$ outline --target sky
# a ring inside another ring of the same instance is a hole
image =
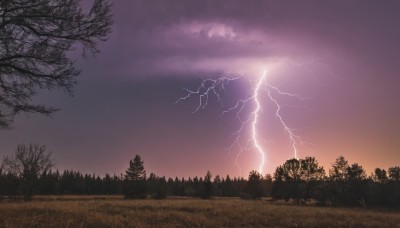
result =
[[[60,91],[43,91],[35,98],[35,102],[61,108],[52,118],[34,114],[21,114],[16,118],[13,129],[0,131],[1,155],[12,154],[18,144],[36,142],[43,144],[52,152],[58,169],[72,169],[102,175],[106,173],[119,174],[126,170],[130,161],[137,153],[143,158],[146,170],[161,176],[173,177],[204,176],[208,169],[214,174],[247,177],[249,170],[260,170],[262,156],[252,140],[252,125],[257,104],[253,98],[239,114],[240,118],[250,120],[244,127],[239,142],[247,148],[241,152],[232,134],[242,126],[234,110],[221,116],[223,112],[235,106],[238,101],[252,97],[266,70],[267,72],[256,97],[260,105],[255,126],[257,142],[265,154],[265,161],[261,171],[265,174],[274,172],[275,168],[294,156],[289,134],[276,115],[277,107],[273,100],[269,99],[266,85],[270,85],[282,92],[299,95],[304,100],[279,93],[270,87],[271,94],[280,105],[279,114],[283,121],[296,136],[297,157],[314,156],[327,171],[338,156],[342,155],[352,163],[358,162],[370,174],[376,167],[387,168],[400,165],[400,119],[400,16],[400,2],[395,0],[379,1],[362,0],[348,1],[280,1],[252,0],[248,1],[188,0],[134,0],[130,1],[114,1],[113,11],[114,19],[113,31],[108,41],[99,44],[101,53],[92,58],[85,58],[74,52],[70,54],[82,71],[72,97]],[[184,100],[178,99],[188,95],[188,91],[196,91],[204,79],[217,80],[223,77],[233,79],[216,88],[221,100],[211,90],[207,105],[195,109],[206,101],[195,94]]]

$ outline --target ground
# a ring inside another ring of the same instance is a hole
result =
[[[105,196],[46,196],[44,197],[37,197],[31,202],[0,202],[0,227],[240,227],[367,227],[400,227],[400,211],[393,211],[347,208],[340,208],[309,206],[300,206],[278,203],[273,203],[265,200],[255,201],[242,200],[235,198],[219,198],[207,200],[188,198],[172,198],[164,200],[125,200],[118,196],[109,197]]]

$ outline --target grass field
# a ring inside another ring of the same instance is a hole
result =
[[[368,227],[400,227],[400,212],[395,212],[360,209],[353,209],[307,206],[299,206],[284,204],[275,204],[265,201],[248,201],[237,199],[228,199],[220,198],[208,200],[185,198],[177,198],[162,200],[124,200],[120,197],[115,196],[111,197],[101,196],[96,197],[84,196],[47,196],[35,198],[32,202],[0,202],[0,227],[240,227]]]

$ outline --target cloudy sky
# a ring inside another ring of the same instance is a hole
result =
[[[265,154],[263,173],[273,173],[275,167],[294,156],[289,134],[276,116],[277,106],[268,96],[267,84],[273,86],[280,91],[298,95],[305,99],[296,99],[271,89],[271,94],[281,106],[279,113],[285,123],[297,136],[296,147],[298,157],[315,156],[326,171],[339,155],[345,156],[351,163],[358,162],[370,173],[377,167],[386,168],[400,164],[400,119],[400,30],[400,1],[277,1],[255,0],[248,1],[186,0],[157,1],[153,0],[114,1],[114,26],[109,41],[100,44],[102,53],[93,58],[84,58],[72,53],[82,71],[73,98],[59,91],[43,92],[36,99],[38,103],[48,104],[61,108],[52,118],[22,114],[15,120],[14,129],[0,132],[1,154],[11,154],[19,143],[39,142],[46,145],[52,151],[59,169],[73,169],[97,174],[125,172],[130,158],[139,153],[144,160],[147,171],[166,176],[186,176],[204,175],[207,169],[216,174],[246,177],[249,171],[259,169],[261,157],[252,140],[253,112],[257,106],[255,100],[250,100],[239,115],[242,120],[250,119],[249,124],[245,124],[239,142],[246,149],[241,152],[232,134],[242,127],[235,110],[220,117],[223,111],[235,106],[238,101],[252,97],[265,69],[269,70],[257,95],[260,105],[256,127],[256,137]],[[217,80],[222,77],[237,79],[216,88],[221,100],[211,90],[207,106],[194,112],[203,100],[195,94],[175,104],[180,97],[186,97],[188,91],[196,91],[204,79]]]

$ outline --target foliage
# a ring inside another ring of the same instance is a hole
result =
[[[144,162],[139,155],[136,155],[132,161],[131,159],[129,163],[129,167],[126,171],[125,178],[125,180],[130,181],[141,181],[146,179],[146,172],[144,168]]]
[[[336,160],[334,164],[332,164],[332,168],[329,171],[329,176],[331,180],[336,181],[345,181],[347,178],[347,171],[349,167],[348,162],[343,156],[339,156]]]
[[[302,202],[316,197],[319,182],[324,179],[325,175],[324,169],[318,165],[318,163],[315,158],[311,157],[307,157],[304,159],[293,159],[288,160],[281,166],[277,167],[274,176],[275,182],[272,191],[272,196],[277,199],[284,199],[287,201],[291,198],[298,204]]]
[[[208,171],[205,177],[181,178],[170,178],[160,177],[152,172],[147,179],[142,159],[138,156],[130,162],[130,166],[125,175],[106,175],[102,177],[94,174],[83,174],[78,171],[66,170],[62,172],[49,170],[38,175],[32,190],[33,194],[76,194],[97,195],[126,194],[128,190],[135,195],[126,198],[141,198],[149,196],[155,199],[163,199],[169,196],[200,197],[208,199],[214,196],[229,197],[241,197],[245,199],[257,199],[270,196],[275,200],[283,199],[287,201],[292,199],[294,203],[301,204],[314,201],[318,204],[341,206],[400,208],[400,183],[397,178],[398,166],[390,167],[388,172],[383,169],[377,169],[368,179],[363,168],[356,163],[349,165],[346,159],[342,157],[338,158],[340,165],[342,172],[330,172],[333,176],[326,176],[323,167],[319,166],[315,158],[307,157],[303,159],[290,159],[276,169],[273,178],[269,175],[263,176],[255,171],[250,172],[247,180],[242,178],[231,178],[228,174],[225,178],[217,175],[212,181],[212,173]],[[0,198],[10,199],[20,196],[23,192],[25,183],[22,176],[10,171],[3,161],[3,166],[0,166]],[[140,185],[127,185],[128,180],[134,182],[139,180]],[[338,163],[336,161],[330,170],[334,170]]]
[[[145,198],[146,196],[147,191],[146,186],[146,172],[144,168],[144,162],[139,155],[136,155],[132,161],[131,159],[129,163],[129,167],[126,171],[124,182],[123,191],[125,198]]]
[[[387,174],[386,170],[384,169],[376,168],[374,173],[372,177],[372,179],[376,182],[380,183],[381,184],[385,183],[389,180]]]

